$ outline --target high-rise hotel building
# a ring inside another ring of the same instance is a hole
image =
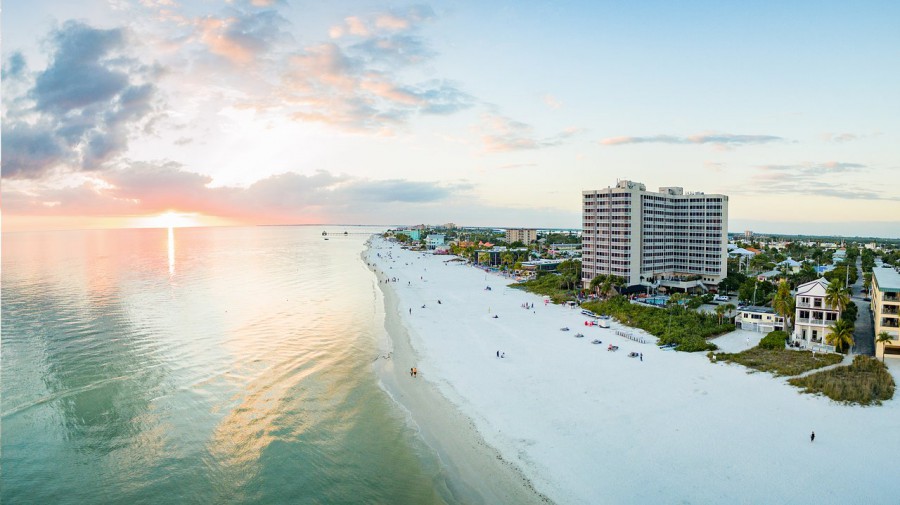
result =
[[[651,285],[685,289],[703,284],[708,287],[717,284],[727,275],[727,247],[728,199],[726,195],[691,192],[685,193],[682,187],[663,187],[657,192],[648,192],[644,184],[621,179],[615,186],[599,190],[583,191],[583,241],[582,276],[585,287],[597,275],[610,274],[625,278],[630,286]]]

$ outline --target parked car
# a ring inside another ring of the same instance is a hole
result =
[[[714,297],[714,301],[724,302],[728,302],[729,301],[729,297],[725,295],[717,295]]]

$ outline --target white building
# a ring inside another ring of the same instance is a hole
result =
[[[602,274],[610,274],[625,278],[630,286],[643,285],[666,286],[679,289],[715,285],[727,275],[727,247],[728,197],[721,194],[685,193],[681,187],[662,187],[659,192],[648,192],[644,184],[623,180],[614,187],[598,190],[583,191],[583,281],[586,287],[594,276]]]
[[[425,238],[426,244],[426,248],[429,250],[435,250],[436,247],[444,245],[445,238],[445,234],[430,234]]]
[[[756,331],[762,333],[768,333],[775,330],[779,330],[783,331],[785,329],[784,318],[776,313],[772,308],[766,307],[761,307],[749,306],[741,309],[735,317],[735,325],[744,330]]]
[[[830,332],[829,327],[835,323],[840,317],[840,311],[825,303],[826,290],[829,284],[823,277],[798,286],[795,298],[796,311],[795,316],[795,326],[791,338],[794,344],[804,348],[833,351],[834,347],[826,344],[826,336]]]

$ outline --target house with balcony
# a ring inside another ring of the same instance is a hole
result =
[[[830,331],[830,327],[840,318],[841,312],[825,302],[826,291],[829,284],[823,277],[798,286],[795,298],[796,311],[795,316],[795,325],[791,338],[792,345],[814,350],[833,352],[835,347],[826,344],[826,336]]]
[[[876,343],[876,357],[882,358],[887,357],[900,358],[900,273],[890,267],[874,267],[872,271],[871,294],[871,309],[874,321],[874,330],[876,337],[883,331],[892,337],[892,341],[885,343]]]
[[[740,309],[735,318],[735,324],[739,329],[754,331],[766,334],[777,329],[783,331],[785,327],[784,317],[775,313],[774,309],[767,307],[746,306]]]
[[[426,244],[426,248],[433,251],[440,246],[444,246],[445,242],[445,234],[430,234],[425,238]]]

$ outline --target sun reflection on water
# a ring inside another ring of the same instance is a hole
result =
[[[169,274],[170,276],[174,275],[175,271],[175,251],[174,228],[169,226],[168,231],[168,260]]]

